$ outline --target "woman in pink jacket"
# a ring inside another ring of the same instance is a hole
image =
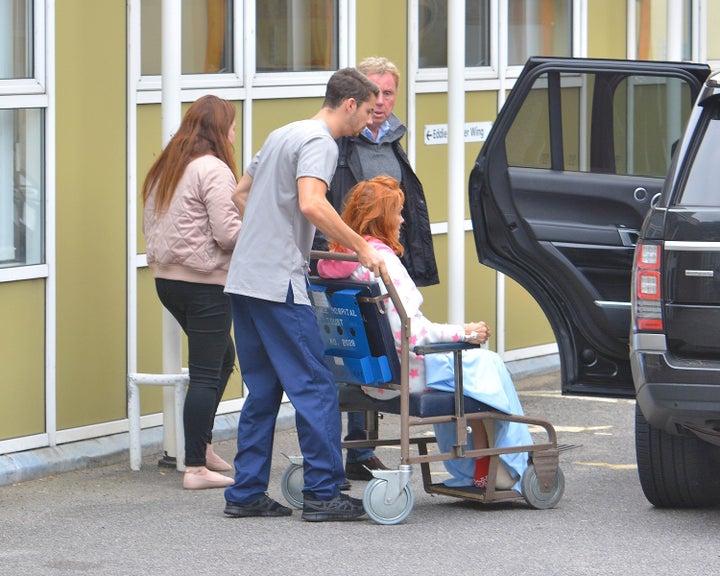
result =
[[[229,486],[234,480],[220,473],[233,468],[213,451],[211,440],[215,413],[235,364],[235,350],[230,335],[232,316],[229,297],[223,292],[231,255],[241,227],[240,214],[231,199],[238,178],[232,151],[235,137],[235,108],[231,103],[213,96],[204,96],[190,106],[178,130],[151,168],[143,184],[144,216],[143,227],[146,243],[147,261],[154,274],[158,295],[164,307],[175,317],[187,336],[188,350],[189,385],[184,407],[185,455],[186,469],[183,480],[184,489],[203,489]]]
[[[453,362],[450,354],[433,354],[425,357],[416,355],[412,347],[441,342],[467,341],[477,344],[484,344],[491,334],[485,322],[458,324],[436,323],[424,316],[421,310],[423,297],[399,258],[403,249],[399,239],[404,197],[397,181],[389,177],[378,177],[356,184],[348,194],[342,218],[354,230],[365,237],[371,245],[383,255],[386,267],[410,320],[409,386],[411,393],[421,392],[427,388],[454,391]],[[495,352],[482,348],[465,350],[463,357],[464,391],[466,395],[505,413],[522,414],[522,409],[510,375],[503,361]],[[494,429],[486,431],[484,426],[475,426],[468,436],[469,449],[487,447],[490,442],[497,447],[531,444],[532,440],[527,425],[513,422],[496,421]],[[451,460],[443,463],[451,476],[445,483],[454,486],[470,486],[482,489],[486,486],[489,463],[488,458],[474,460]],[[498,467],[497,487],[521,489],[520,480],[527,466],[527,452],[500,455],[503,466]],[[322,259],[317,265],[320,276],[335,278],[374,279],[372,272],[355,262]],[[454,441],[455,424],[435,424],[435,433],[441,452],[447,452]],[[389,298],[386,302],[388,319],[399,353],[401,344],[401,319],[393,303]],[[399,391],[363,386],[364,393],[378,399],[388,399],[399,394]],[[330,250],[345,251],[339,244],[330,244]]]

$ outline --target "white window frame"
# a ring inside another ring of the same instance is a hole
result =
[[[323,94],[326,85],[334,70],[327,71],[289,72],[271,72],[259,73],[255,71],[252,82],[255,87],[270,88],[285,86],[321,86]],[[338,69],[349,66],[350,40],[349,34],[344,33],[349,29],[350,11],[350,0],[338,0]],[[254,40],[251,46],[247,46],[247,50],[252,50],[252,61],[255,62],[256,48]],[[287,97],[287,95],[277,93],[272,97]],[[352,41],[354,50],[355,38],[353,34]],[[253,29],[255,20],[253,16]],[[352,2],[354,8],[355,2]]]
[[[720,68],[720,60],[707,60],[707,12],[708,2],[717,0],[691,0],[691,28],[690,32],[691,60],[697,62],[707,62],[714,69]],[[637,59],[637,39],[635,5],[633,3],[628,5],[627,12],[627,59]]]
[[[319,97],[323,95],[328,80],[334,71],[285,72],[257,73],[255,69],[256,44],[255,7],[258,0],[233,0],[233,49],[234,69],[233,73],[182,75],[180,82],[183,102],[190,102],[202,95],[211,92],[223,98],[234,100],[245,100],[251,91],[254,99]],[[143,76],[140,69],[141,53],[141,37],[140,0],[128,0],[129,13],[128,58],[132,60],[130,83],[135,89],[138,104],[157,103],[161,102],[161,75]],[[356,0],[338,0],[338,68],[349,66],[353,59],[355,40],[355,22],[354,13]],[[289,94],[286,87],[294,87]]]
[[[410,31],[412,38],[409,42],[409,60],[415,70],[415,80],[420,83],[426,83],[431,91],[442,91],[432,85],[442,84],[447,85],[448,68],[420,68],[418,64],[419,54],[419,20],[418,16],[419,6],[419,0],[409,0],[409,15]],[[489,55],[489,65],[480,67],[466,67],[466,80],[479,80],[496,79],[498,75],[499,33],[498,18],[499,3],[504,0],[489,0],[489,7],[488,26],[490,30]]]
[[[587,0],[571,0],[570,4],[571,8],[571,17],[570,21],[571,29],[571,52],[569,57],[581,57],[586,52],[587,40],[586,30],[583,26],[583,22],[587,20],[583,16],[585,12]],[[505,73],[508,78],[517,79],[525,64],[515,65],[511,65],[507,64]],[[507,0],[500,0],[501,8],[503,16],[505,28],[505,38],[509,37],[509,24],[507,20],[508,4]],[[508,62],[508,49],[506,42],[505,47],[504,61]]]
[[[490,48],[489,65],[482,67],[466,67],[465,76],[468,88],[472,90],[488,90],[497,89],[497,81],[515,80],[522,70],[522,65],[508,66],[508,22],[507,18],[508,0],[490,0],[489,7]],[[447,91],[447,68],[422,69],[418,67],[419,49],[419,25],[418,16],[419,0],[409,0],[408,59],[412,75],[408,77],[415,82],[416,93],[430,93]],[[587,7],[587,0],[571,0],[571,56],[581,57],[586,55],[587,21],[586,15]]]
[[[703,62],[707,62],[715,72],[720,69],[720,59],[708,59],[707,47],[708,29],[707,25],[708,19],[708,3],[716,0],[698,0],[693,6],[693,31],[697,31],[693,36],[693,58],[698,61]]]
[[[33,55],[34,61],[33,66],[34,74],[32,78],[0,80],[0,97],[18,95],[44,94],[46,90],[46,61],[45,57],[46,51],[46,23],[45,4],[44,0],[33,0]],[[8,105],[0,98],[0,108],[35,107],[28,105],[27,100],[23,100],[23,106]]]
[[[45,264],[0,269],[0,282],[6,282],[45,278],[45,380],[44,384],[45,424],[44,432],[29,436],[0,440],[0,453],[13,452],[56,445],[58,440],[57,424],[56,363],[57,342],[56,335],[56,318],[57,312],[55,262],[55,209],[56,193],[55,180],[56,176],[55,163],[55,71],[53,53],[55,45],[55,0],[33,0],[34,27],[34,80],[4,82],[0,94],[0,109],[40,108],[44,110],[44,198],[44,234]],[[13,83],[13,94],[8,94],[4,89]]]
[[[22,264],[0,269],[0,283],[45,278],[49,277],[51,261],[53,257],[50,238],[51,228],[50,224],[55,215],[50,210],[53,204],[50,194],[53,189],[54,167],[52,160],[51,138],[48,87],[47,51],[46,6],[45,0],[33,0],[33,78],[0,80],[0,110],[39,109],[43,110],[45,133],[43,151],[44,187],[43,191],[44,213],[43,223],[44,263],[27,265]]]
[[[233,0],[233,72],[210,74],[188,74],[182,75],[180,83],[183,90],[194,90],[198,89],[213,90],[242,86],[243,72],[243,32],[245,27],[244,18],[244,0]],[[137,58],[137,64],[134,68],[135,74],[131,80],[135,85],[138,91],[156,92],[159,94],[161,90],[161,75],[142,75],[140,63],[141,59],[141,0],[128,0],[132,17],[131,25],[137,40],[131,43],[129,57]]]

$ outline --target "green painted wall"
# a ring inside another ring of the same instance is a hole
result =
[[[708,59],[716,60],[720,58],[720,37],[716,34],[711,33],[707,35],[707,55]],[[706,10],[706,18],[708,23],[716,23],[720,22],[720,3],[711,1],[708,0]],[[708,30],[713,29],[712,25],[708,24]]]
[[[126,335],[125,318],[126,296],[125,210],[126,154],[126,2],[122,0],[96,2],[65,0],[56,12],[57,118],[57,333],[57,428],[62,429],[125,418],[126,413]]]
[[[478,263],[472,235],[468,233],[465,237],[465,321],[485,321],[492,330],[496,329],[497,323],[495,312],[497,299],[494,271]],[[423,313],[432,320],[438,322],[448,322],[448,251],[447,234],[433,236],[434,244],[441,284],[420,289],[424,296]]]
[[[137,210],[136,214],[137,228],[137,253],[145,253],[145,247],[144,235],[142,231],[143,213],[142,188],[145,176],[162,149],[161,104],[155,105],[142,105],[137,107],[137,201]]]
[[[45,373],[45,280],[33,280],[20,282],[9,282],[0,284],[0,316],[6,329],[0,331],[0,366],[2,366],[2,387],[4,391],[2,402],[0,402],[0,440],[29,435],[45,433],[45,391],[44,387]]]
[[[627,0],[589,0],[588,5],[588,45],[587,49],[588,57],[595,58],[616,58],[623,59],[627,57]]]
[[[406,121],[407,101],[407,10],[406,2],[391,2],[380,0],[365,0],[357,3],[357,36],[356,51],[357,63],[368,56],[379,56],[388,58],[397,66],[400,72],[400,82],[394,112],[402,121]],[[379,25],[379,15],[381,15],[383,24]]]
[[[258,100],[253,102],[253,113],[252,156],[259,151],[270,132],[288,123],[313,117],[319,111],[324,98],[299,98],[288,100]]]
[[[138,269],[137,282],[137,318],[138,330],[137,353],[137,366],[138,372],[149,373],[162,373],[162,306],[156,293],[153,275],[150,268]],[[146,386],[142,388],[141,399],[141,414],[159,412],[163,410],[162,387]]]
[[[511,350],[540,345],[554,343],[555,339],[552,330],[546,317],[534,299],[521,287],[510,278],[506,277],[506,298],[505,317],[506,325],[505,346],[506,350]]]
[[[417,106],[416,115],[416,171],[423,184],[427,200],[431,222],[447,222],[448,212],[447,190],[448,186],[448,145],[428,145],[424,143],[423,129],[426,124],[448,124],[448,103],[447,94],[417,94],[416,99]],[[497,113],[497,95],[493,90],[484,92],[470,92],[466,94],[465,105],[465,122],[477,122],[494,121]],[[467,182],[476,158],[483,143],[470,142],[465,145],[465,172],[463,178],[465,185],[464,192],[467,192]],[[467,201],[467,194],[465,194],[465,217],[469,219],[469,211]]]

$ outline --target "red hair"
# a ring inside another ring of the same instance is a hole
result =
[[[230,129],[235,119],[236,109],[230,102],[208,94],[200,98],[189,107],[178,130],[149,170],[142,188],[143,201],[146,202],[152,190],[156,187],[155,212],[162,212],[169,206],[178,184],[187,166],[192,160],[207,154],[214,155],[228,165],[237,180],[237,171],[233,153],[233,147],[228,137]]]
[[[349,191],[341,217],[346,224],[360,235],[374,237],[386,244],[398,255],[402,256],[404,249],[397,236],[397,214],[401,211],[404,201],[404,193],[395,179],[387,176],[379,176],[370,180],[359,182]],[[330,244],[330,250],[345,251],[336,241]]]

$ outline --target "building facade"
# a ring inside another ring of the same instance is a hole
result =
[[[139,192],[145,173],[162,147],[162,6],[175,11],[181,35],[180,99],[186,104],[209,92],[235,102],[237,109],[237,165],[246,165],[272,128],[314,114],[320,105],[329,74],[373,54],[393,59],[403,73],[395,112],[409,126],[405,146],[426,191],[442,284],[424,290],[427,314],[440,321],[447,317],[448,156],[446,144],[426,129],[448,124],[447,14],[457,0],[25,0],[0,0],[0,317],[4,318],[0,330],[0,455],[127,431],[126,380],[128,372],[162,372],[162,312],[144,256]],[[720,40],[707,32],[720,22],[720,4],[712,0],[465,0],[465,120],[483,129],[491,124],[528,55],[687,60],[720,63]],[[516,284],[477,263],[466,210],[465,317],[487,320],[494,332],[492,347],[509,360],[555,353],[553,333],[536,303]],[[162,392],[154,389],[142,394],[143,427],[162,423]],[[242,408],[242,382],[235,374],[220,410],[231,413]],[[465,182],[482,142],[482,135],[465,142]]]

